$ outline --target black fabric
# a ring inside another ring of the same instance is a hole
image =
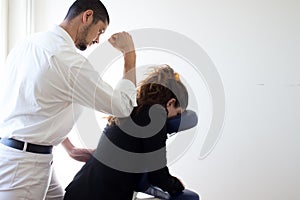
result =
[[[168,192],[172,195],[183,190],[184,188],[180,181],[175,177],[171,176],[168,169],[166,159],[166,138],[167,140],[166,123],[157,133],[150,137],[144,138],[140,138],[127,134],[117,126],[107,126],[100,139],[96,152],[103,153],[107,152],[106,145],[110,142],[117,146],[119,148],[130,152],[141,153],[147,153],[159,150],[160,153],[153,161],[145,159],[145,166],[132,160],[124,165],[134,168],[137,165],[141,165],[141,168],[145,167],[145,172],[143,173],[126,172],[115,169],[104,164],[94,157],[89,160],[76,175],[73,180],[66,189],[65,200],[105,199],[106,200],[131,200],[134,192],[144,173],[148,173],[149,183],[154,186],[156,186]],[[123,123],[128,123],[131,119],[138,125],[142,127],[148,125],[151,121],[149,114],[149,108],[145,108],[136,114],[135,109],[129,119],[120,121]],[[149,162],[156,163],[160,163],[162,167],[153,171],[146,171],[149,169]],[[104,155],[110,157],[112,160],[125,159],[113,154],[109,155]],[[161,115],[155,116],[165,118],[160,120],[166,121],[166,113],[164,109]],[[107,137],[109,142],[102,137]],[[146,133],[138,133],[142,135]]]

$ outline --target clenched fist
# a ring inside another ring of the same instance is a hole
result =
[[[126,32],[118,32],[120,33],[116,33],[111,36],[108,41],[109,41],[112,46],[119,50],[124,54],[135,50],[134,43],[130,34]]]

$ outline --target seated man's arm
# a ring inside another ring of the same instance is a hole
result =
[[[169,173],[168,167],[167,167],[162,168],[162,169],[151,172],[148,174],[149,180],[150,183],[154,186],[156,186],[167,192],[172,196],[172,195],[182,191],[183,189],[184,191],[184,186],[179,179],[173,176]]]
[[[166,141],[167,137],[166,128],[165,126],[160,132],[153,136],[149,138],[144,139],[144,147],[145,153],[153,153],[157,156],[150,156],[146,158],[146,162],[145,163],[149,166],[144,167],[149,169],[148,175],[148,179],[150,184],[158,187],[172,195],[183,190],[185,188],[184,187],[180,180],[170,174],[167,166],[166,153]],[[152,171],[149,167],[153,166],[156,168],[160,167],[160,169],[154,170]]]

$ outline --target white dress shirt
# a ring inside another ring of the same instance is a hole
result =
[[[16,47],[10,54],[7,59],[6,65],[0,78],[0,137],[5,138],[11,137],[23,141],[44,145],[56,145],[63,141],[68,133],[72,128],[76,120],[79,106],[85,106],[103,112],[120,117],[129,116],[134,106],[136,106],[136,90],[135,86],[131,81],[124,79],[120,80],[115,89],[103,81],[87,59],[77,52],[73,41],[67,32],[59,26],[55,26],[52,30],[34,35]],[[106,55],[99,55],[100,59]]]

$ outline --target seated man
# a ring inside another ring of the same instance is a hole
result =
[[[139,86],[137,102],[139,103],[128,118],[117,118],[111,117],[107,126],[102,135],[97,148],[92,158],[80,170],[66,189],[65,200],[101,199],[116,200],[131,200],[134,192],[146,173],[148,183],[153,186],[159,187],[170,195],[171,199],[185,199],[191,192],[193,200],[199,200],[198,194],[186,190],[180,180],[170,174],[167,166],[166,153],[166,146],[167,132],[166,123],[167,119],[181,114],[186,110],[188,103],[188,95],[187,90],[173,70],[170,66],[165,65],[155,69]]]

